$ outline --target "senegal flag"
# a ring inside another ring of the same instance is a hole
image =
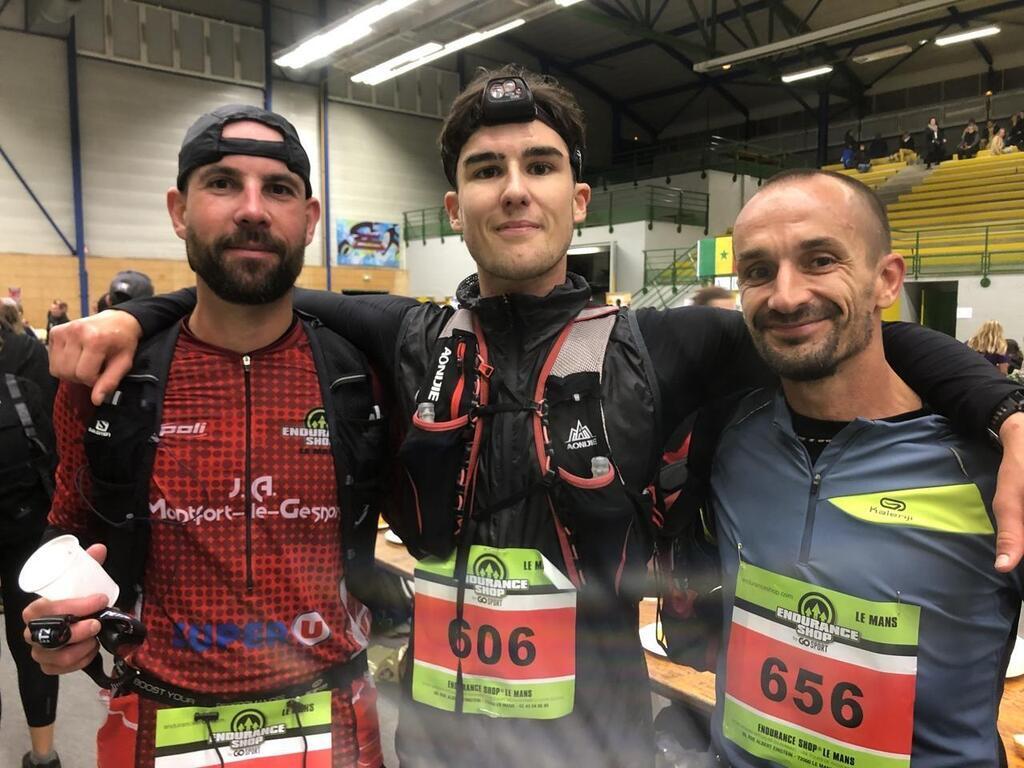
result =
[[[706,238],[698,241],[698,264],[697,273],[700,278],[719,276],[726,276],[734,274],[733,248],[731,235],[713,238]]]

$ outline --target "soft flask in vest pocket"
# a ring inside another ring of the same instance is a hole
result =
[[[440,339],[435,348],[427,375],[417,393],[417,410],[412,416],[411,425],[399,451],[405,483],[401,491],[401,527],[409,529],[411,536],[397,530],[416,557],[428,554],[445,557],[453,548],[458,512],[465,506],[468,480],[466,468],[473,442],[472,435],[477,423],[472,411],[477,398],[477,344],[474,335],[455,330],[452,336]]]

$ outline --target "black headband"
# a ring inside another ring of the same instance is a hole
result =
[[[304,181],[306,198],[312,197],[310,178],[310,162],[293,125],[283,117],[275,113],[248,105],[227,105],[200,116],[188,130],[179,151],[177,184],[178,190],[185,191],[189,174],[198,167],[217,162],[227,155],[249,155],[279,160]],[[225,124],[244,120],[259,122],[281,133],[283,141],[223,138],[222,133]]]

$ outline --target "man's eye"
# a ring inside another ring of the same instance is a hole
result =
[[[294,196],[295,192],[290,186],[283,184],[270,184],[269,190],[272,195],[279,196]]]
[[[208,186],[213,189],[224,190],[231,188],[233,186],[233,182],[229,179],[225,177],[217,177],[212,179],[208,182]]]
[[[537,163],[531,164],[530,169],[531,174],[536,175],[545,175],[549,174],[555,170],[552,164],[545,162],[541,162]]]
[[[814,256],[811,260],[811,267],[821,269],[827,268],[835,264],[837,260],[835,257],[829,254],[821,254]]]
[[[496,166],[484,166],[473,172],[473,178],[480,179],[488,179],[497,177],[500,173],[500,169]]]
[[[762,265],[753,265],[742,270],[739,276],[740,282],[747,284],[757,284],[770,278],[770,270],[766,267]]]

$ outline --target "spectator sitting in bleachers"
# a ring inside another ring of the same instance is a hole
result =
[[[960,142],[957,148],[957,154],[960,159],[969,159],[975,157],[979,151],[980,137],[975,119],[970,119],[962,134]]]
[[[926,167],[930,169],[932,164],[939,164],[946,159],[945,145],[946,141],[937,122],[937,118],[933,116],[929,120],[926,128],[924,132],[924,159],[926,163]]]
[[[889,159],[893,161],[906,162],[915,160],[917,156],[916,152],[915,141],[910,131],[904,130],[899,140],[897,150]]]
[[[1024,111],[1019,111],[1011,117],[1011,124],[1006,143],[1020,149],[1024,149]]]
[[[978,332],[968,340],[967,346],[981,354],[1004,375],[1008,373],[1009,359],[1007,355],[1008,346],[1004,334],[1003,326],[998,321],[989,320],[984,322]]]
[[[844,138],[844,149],[850,149],[856,151],[857,146],[858,142],[853,133],[852,129],[848,129],[845,133]]]
[[[877,159],[885,159],[889,155],[887,143],[881,133],[877,133],[870,145],[869,151],[869,155],[872,160]]]
[[[980,148],[984,149],[989,147],[991,139],[995,136],[996,130],[996,125],[994,121],[989,118],[986,122],[986,126],[984,130],[980,132],[981,134]]]
[[[1016,150],[1016,147],[1006,144],[1006,128],[999,127],[990,142],[989,148],[991,155],[999,155],[1008,153]]]
[[[1007,345],[1008,371],[1011,375],[1015,371],[1020,370],[1024,361],[1024,355],[1017,341],[1014,339],[1006,338]]]
[[[858,147],[854,159],[854,164],[859,173],[864,173],[870,171],[872,166],[871,159],[865,146],[862,142]]]
[[[856,147],[845,146],[840,157],[840,163],[844,169],[851,169],[856,167]]]

